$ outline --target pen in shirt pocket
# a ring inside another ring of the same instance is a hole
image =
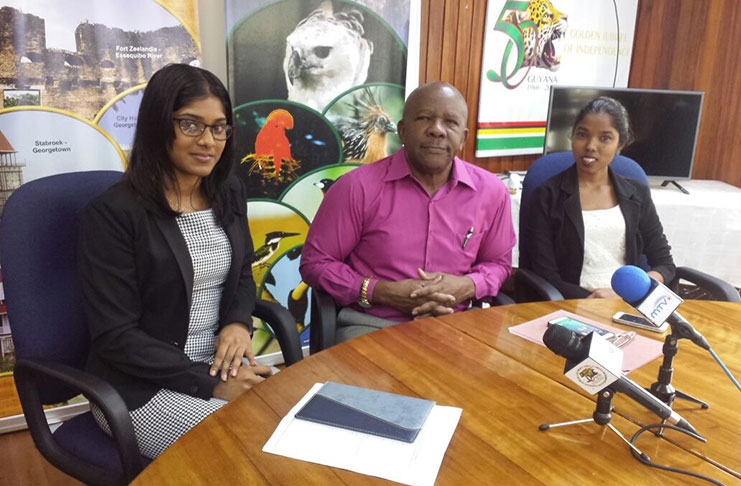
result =
[[[464,251],[469,240],[474,233],[475,229],[475,227],[471,226],[473,227],[470,227],[464,238],[462,245],[462,248]]]

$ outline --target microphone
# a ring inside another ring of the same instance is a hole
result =
[[[547,348],[556,354],[566,358],[565,375],[592,395],[609,386],[613,391],[623,393],[663,419],[695,434],[696,430],[684,419],[667,405],[621,373],[622,351],[597,334],[592,332],[580,340],[573,331],[554,324],[548,328],[542,338]]]
[[[657,326],[661,325],[664,321],[668,321],[672,328],[672,332],[679,338],[684,338],[688,339],[703,349],[710,351],[710,346],[703,336],[685,319],[676,310],[683,300],[663,284],[649,277],[645,271],[635,266],[627,265],[617,269],[611,279],[611,285],[614,291],[624,300]]]

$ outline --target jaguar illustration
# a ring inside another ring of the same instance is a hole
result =
[[[557,50],[556,41],[565,36],[568,24],[568,16],[555,8],[550,0],[531,0],[526,11],[513,11],[504,19],[522,31],[524,42],[524,51],[522,67],[531,66],[556,71],[560,64],[560,56]],[[520,25],[529,20],[537,26],[537,32],[530,24]]]

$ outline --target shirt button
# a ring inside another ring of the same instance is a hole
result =
[[[199,389],[197,385],[192,385],[190,389],[191,394],[193,394],[197,393],[198,389]]]

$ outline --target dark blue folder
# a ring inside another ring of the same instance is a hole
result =
[[[422,399],[409,397],[332,382],[327,382],[304,406],[296,415],[297,418],[407,442],[413,443],[436,402]]]

